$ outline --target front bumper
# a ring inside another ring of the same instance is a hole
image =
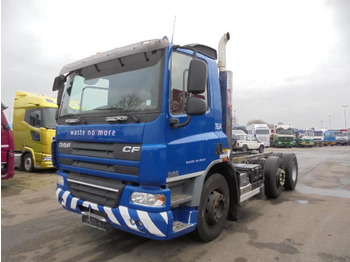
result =
[[[173,211],[153,212],[148,212],[121,205],[115,208],[108,207],[80,199],[73,196],[70,191],[61,188],[57,188],[56,195],[58,202],[66,209],[73,212],[81,214],[85,211],[88,210],[96,211],[103,215],[110,226],[138,235],[149,238],[159,240],[165,240],[174,238],[192,231],[197,227],[195,223],[184,225],[181,230],[176,229],[180,222],[174,220]],[[197,218],[197,212],[194,212],[193,217]]]

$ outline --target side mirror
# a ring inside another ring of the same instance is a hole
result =
[[[64,85],[64,83],[65,83],[67,79],[66,76],[62,75],[58,75],[60,76],[57,76],[54,80],[52,91],[56,91],[62,89],[63,89]]]
[[[199,98],[195,97],[188,97],[186,105],[186,114],[190,116],[202,115],[206,113],[207,107],[205,101]]]
[[[207,80],[208,68],[206,63],[202,60],[195,58],[190,62],[188,80],[188,83],[187,88],[189,93],[198,94],[203,93],[205,90]]]

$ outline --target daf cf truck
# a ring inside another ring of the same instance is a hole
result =
[[[14,105],[13,129],[15,141],[15,158],[16,166],[28,172],[31,172],[35,169],[46,169],[53,168],[51,153],[51,144],[56,133],[56,121],[55,117],[57,109],[57,103],[56,98],[44,95],[18,91],[17,90]]]
[[[239,207],[252,196],[265,194],[270,198],[277,198],[283,189],[290,190],[295,188],[298,177],[298,164],[295,154],[249,153],[231,153],[232,134],[230,97],[231,73],[226,70],[225,47],[229,37],[228,32],[220,39],[218,56],[215,49],[200,44],[174,45],[167,38],[145,41],[108,51],[64,66],[54,81],[53,90],[57,90],[59,109],[56,140],[52,143],[53,161],[58,170],[57,200],[66,210],[80,214],[83,223],[105,231],[110,226],[144,237],[161,240],[171,239],[192,232],[202,241],[210,241],[218,237],[225,226],[227,219],[237,220]]]

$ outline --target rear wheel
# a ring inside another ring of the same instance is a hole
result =
[[[278,198],[280,195],[283,189],[283,187],[285,183],[285,172],[283,169],[283,163],[282,159],[276,156],[270,156],[266,161],[264,168],[265,186],[265,193],[267,197],[272,198]]]
[[[23,158],[22,163],[22,165],[25,171],[28,172],[32,172],[34,169],[34,163],[32,155],[30,153],[26,153]]]
[[[286,177],[286,182],[285,180],[284,188],[287,190],[294,190],[297,183],[298,177],[298,165],[296,155],[293,153],[285,153],[283,156],[282,161],[283,159],[283,165]]]
[[[214,239],[219,236],[225,225],[228,216],[229,206],[229,191],[228,186],[225,179],[222,175],[218,174],[212,174],[204,184],[200,204],[198,210],[198,222],[197,227],[195,232],[198,239],[204,242],[208,242]]]
[[[248,152],[248,146],[247,145],[243,145],[242,150],[244,152]]]

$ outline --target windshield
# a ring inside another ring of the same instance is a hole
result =
[[[333,132],[326,132],[326,136],[329,137],[334,138],[335,137],[335,133]]]
[[[338,132],[337,134],[336,132],[336,136],[343,137],[347,137],[348,136],[347,133]]]
[[[257,135],[269,135],[269,129],[257,129],[256,132]]]
[[[114,110],[131,112],[156,111],[160,111],[161,97],[161,91],[163,79],[164,49],[155,51],[133,55],[104,62],[78,70],[73,73],[68,77],[63,95],[61,107],[60,116],[72,114],[91,114],[100,113],[104,110]]]
[[[44,108],[42,109],[43,119],[43,127],[46,128],[51,129],[55,129],[56,127],[56,114],[57,108]]]
[[[323,136],[323,132],[321,131],[314,131],[314,136]]]
[[[289,128],[290,129],[278,128],[276,132],[277,134],[292,135],[294,134],[293,129]]]
[[[314,136],[314,131],[312,130],[307,130],[306,133],[307,136]]]

